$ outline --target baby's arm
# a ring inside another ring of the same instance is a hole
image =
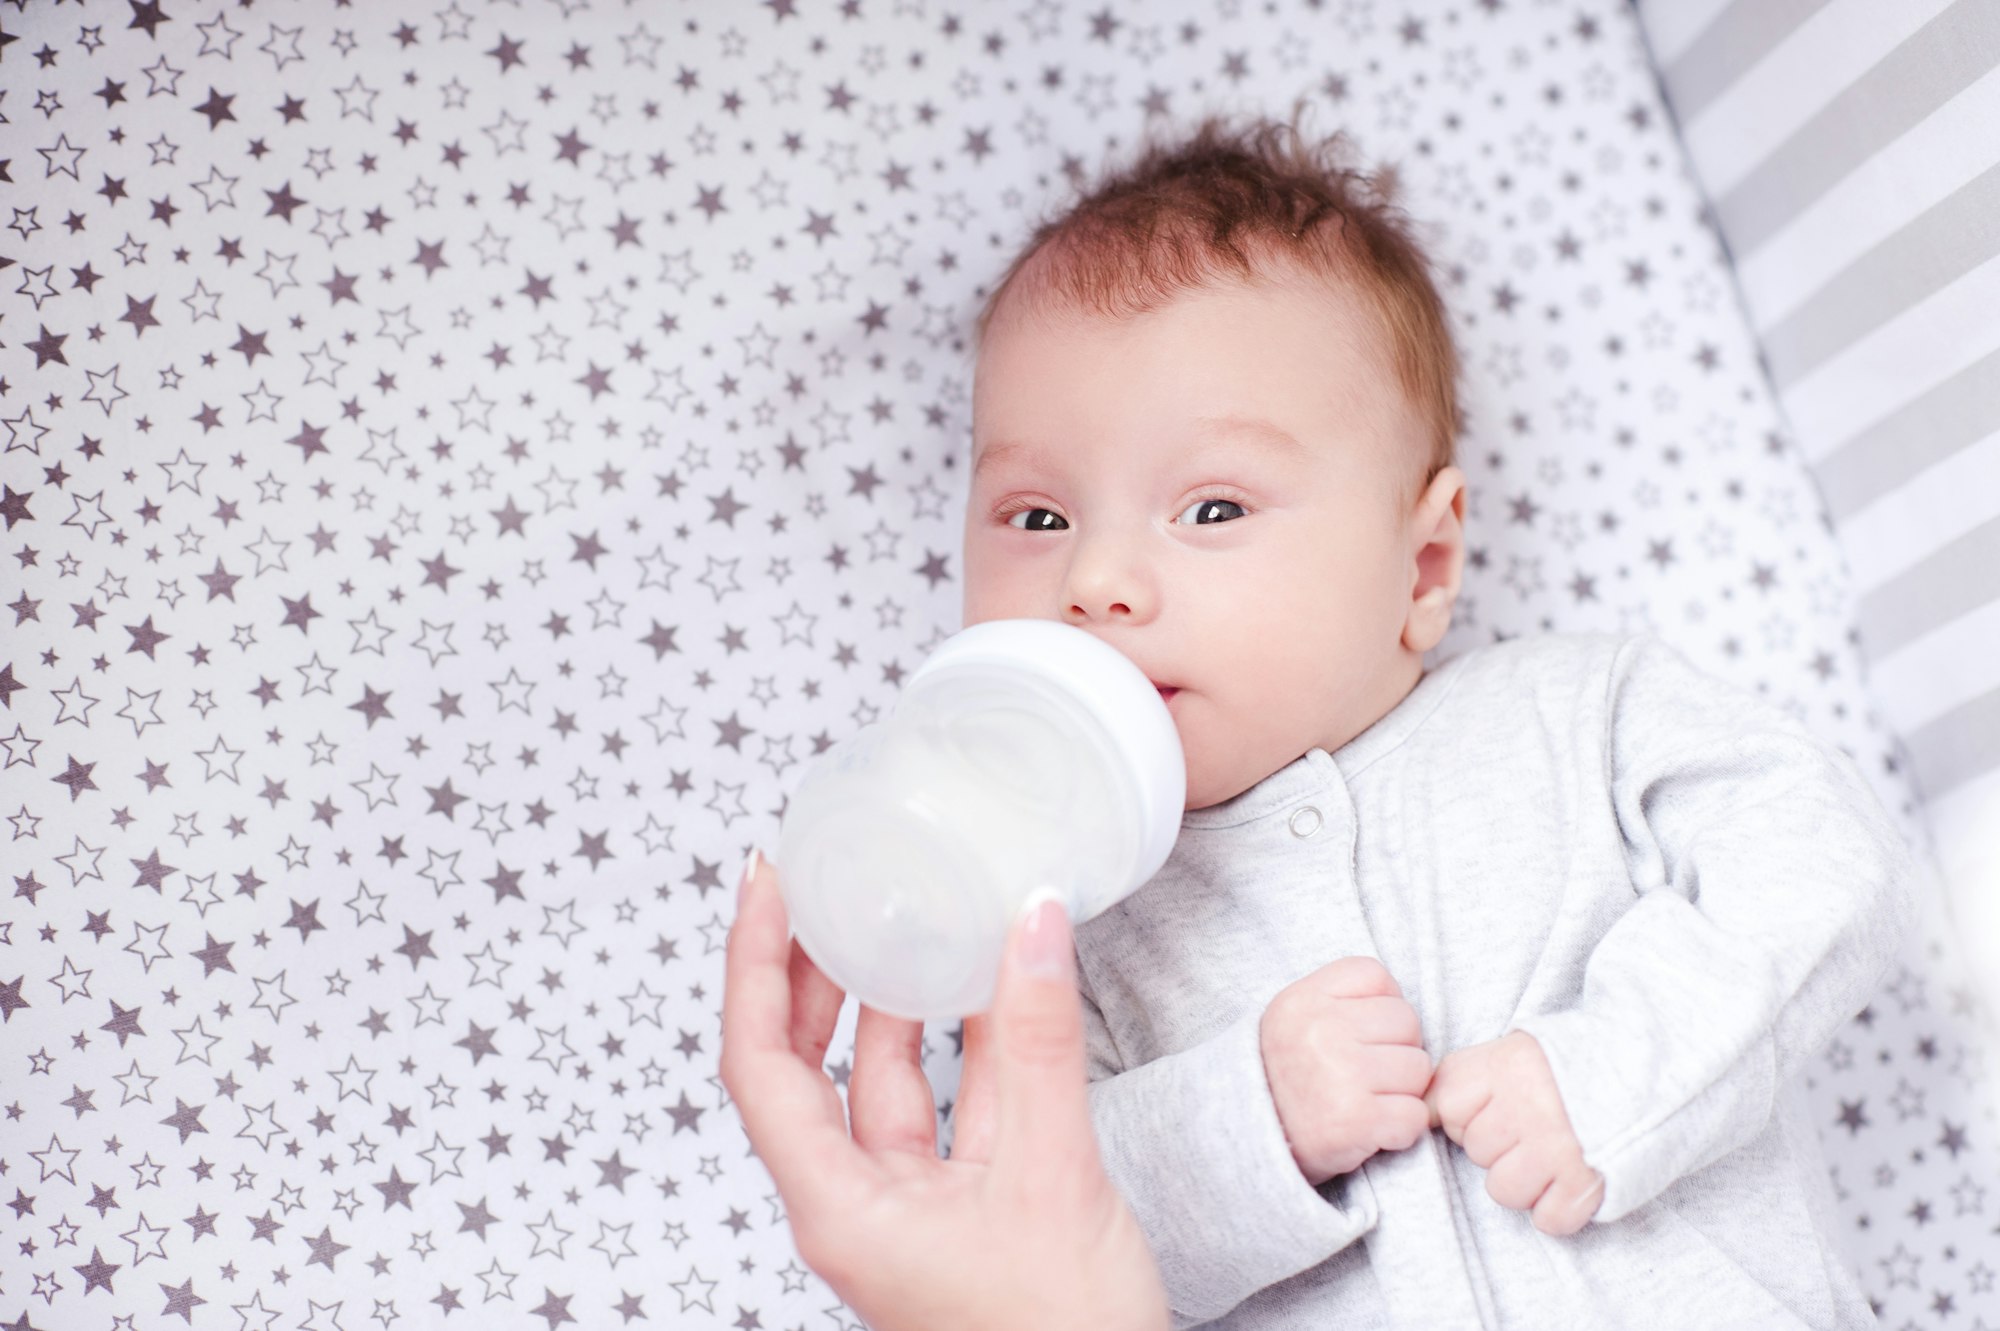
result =
[[[1520,1017],[1508,1028],[1531,1034],[1544,1053],[1586,1161],[1603,1175],[1606,1190],[1594,1220],[1612,1222],[1655,1197],[1671,1183],[1749,1141],[1768,1124],[1779,1094],[1804,1061],[1867,1001],[1896,955],[1914,910],[1914,865],[1902,837],[1850,759],[1767,702],[1708,678],[1659,640],[1640,636],[1621,646],[1611,671],[1607,768],[1635,897],[1577,966],[1575,998],[1567,1008]]]
[[[1093,1118],[1105,1169],[1134,1212],[1161,1268],[1176,1328],[1218,1318],[1255,1292],[1321,1263],[1374,1227],[1378,1211],[1365,1178],[1346,1174],[1378,1149],[1406,1147],[1427,1130],[1420,1094],[1431,1070],[1413,1014],[1379,962],[1346,957],[1285,989],[1262,1013],[1248,1015],[1201,1044],[1126,1071],[1086,981],[1083,996]]]

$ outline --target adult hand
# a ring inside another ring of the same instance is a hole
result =
[[[962,1133],[949,1160],[937,1157],[935,1101],[919,1061],[923,1027],[861,1008],[848,1099],[851,1126],[822,1063],[844,996],[789,937],[775,869],[753,851],[727,947],[721,1076],[784,1202],[800,1255],[874,1331],[928,1331],[945,1326],[983,1331],[1161,1331],[1169,1325],[1163,1286],[1137,1223],[1103,1172],[1089,1115],[1082,1028],[1068,919],[1058,904],[1047,901],[1015,926],[1002,964],[990,1030],[990,1103],[972,1086],[974,1116],[991,1123],[970,1142]]]
[[[1570,1235],[1581,1229],[1600,1208],[1604,1194],[1603,1176],[1585,1163],[1582,1148],[1569,1121],[1545,1053],[1531,1034],[1517,1030],[1498,1039],[1454,1050],[1441,1059],[1424,1097],[1433,1127],[1441,1127],[1487,1175],[1486,1189],[1496,1202],[1512,1209],[1531,1211],[1535,1228],[1552,1235]]]

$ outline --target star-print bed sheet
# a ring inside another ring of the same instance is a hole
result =
[[[774,844],[787,793],[813,755],[882,715],[913,666],[959,623],[972,312],[1028,228],[1108,159],[1209,110],[1283,113],[1298,94],[1401,174],[1437,257],[1466,357],[1470,551],[1462,613],[1439,658],[1496,636],[1560,629],[1655,630],[1715,671],[1770,695],[1850,751],[1918,838],[1905,770],[1861,679],[1843,559],[1773,401],[1629,12],[1615,0],[1151,0],[1143,6],[1065,0],[453,1],[6,0],[0,11],[0,1077],[0,1325],[13,1329],[514,1327],[855,1328],[860,1322],[802,1262],[718,1076],[722,952],[744,852]],[[1933,916],[1874,1002],[1805,1071],[1853,1264],[1889,1326],[2000,1327],[2000,1196],[1979,1014],[1953,970],[1949,922]],[[931,1027],[926,1052],[944,1117],[956,1087],[957,1032]]]

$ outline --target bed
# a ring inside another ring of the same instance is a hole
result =
[[[744,852],[774,845],[788,790],[817,752],[882,715],[911,669],[958,626],[973,311],[1024,233],[1105,161],[1208,110],[1281,114],[1297,94],[1399,174],[1441,267],[1466,366],[1469,563],[1460,614],[1437,659],[1497,637],[1555,630],[1649,631],[1799,717],[1851,753],[1936,874],[1906,959],[1800,1080],[1826,1147],[1851,1261],[1890,1326],[2000,1326],[1996,1121],[1980,963],[2000,741],[1993,501],[1994,272],[1992,188],[1993,7],[1916,3],[1875,33],[1862,4],[1163,0],[1139,8],[1047,0],[710,3],[16,3],[0,10],[0,518],[0,813],[0,1193],[0,1322],[11,1327],[860,1326],[802,1261],[717,1074],[722,951]],[[1845,144],[1840,97],[1919,36],[1895,86],[1907,131],[1950,146],[1943,182],[1902,190],[1906,215],[1846,219],[1905,179],[1895,164],[1853,186],[1796,142]],[[1905,242],[1917,296],[1810,300],[1948,199],[1958,210]],[[1866,340],[1928,300],[1959,321],[1872,353]],[[956,1084],[956,1033],[933,1026],[926,1051],[944,1115]],[[1938,275],[1930,234],[1951,236],[1956,268]],[[1855,388],[1886,364],[1910,382]]]

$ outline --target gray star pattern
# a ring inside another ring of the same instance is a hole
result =
[[[860,1326],[794,1253],[775,1192],[745,1143],[717,1072],[721,962],[734,869],[752,843],[769,848],[801,765],[886,709],[912,666],[957,626],[970,312],[1036,214],[1112,153],[1223,98],[1279,111],[1301,90],[1402,173],[1441,266],[1466,357],[1471,560],[1452,649],[1542,629],[1651,629],[1841,741],[1917,835],[1908,780],[1862,689],[1841,560],[1775,411],[1627,11],[1614,2],[1071,4],[1064,1],[623,6],[11,0],[0,21],[0,793],[0,1327]],[[1887,1320],[2000,1326],[1991,1118],[1978,1117],[1969,991],[1934,971],[1928,936],[1809,1079],[1857,1269]],[[926,1042],[948,1117],[957,1031]]]

